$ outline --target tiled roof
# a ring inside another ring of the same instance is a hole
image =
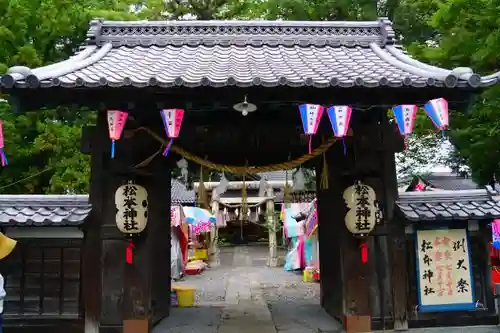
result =
[[[480,186],[476,183],[470,178],[466,178],[457,176],[433,176],[431,177],[425,177],[425,180],[433,187],[444,190],[469,190],[476,189]]]
[[[191,204],[196,202],[196,194],[194,190],[187,190],[186,186],[177,180],[172,180],[171,183],[171,203],[174,204]]]
[[[476,189],[474,190],[462,190],[450,191],[442,190],[400,193],[399,198],[396,204],[399,210],[408,221],[428,221],[451,220],[486,219],[500,218],[500,203],[497,194],[487,189]]]
[[[95,20],[91,22],[87,43],[78,54],[63,62],[35,69],[19,66],[12,67],[1,79],[2,87],[9,89],[15,87],[99,87],[106,86],[115,87],[128,86],[141,87],[156,86],[163,87],[184,86],[188,87],[207,86],[281,86],[347,87],[362,86],[368,87],[387,86],[395,87],[406,86],[423,87],[427,86],[466,87],[490,86],[499,82],[498,73],[482,77],[463,67],[452,70],[442,69],[419,62],[405,54],[395,43],[395,35],[390,22],[384,18],[370,22],[320,21],[188,21],[128,22]]]
[[[0,225],[5,226],[15,225],[16,226],[39,225],[52,225],[61,226],[82,224],[92,209],[88,201],[88,195],[0,195]]]
[[[292,171],[289,171],[287,176],[286,171],[282,170],[283,171],[279,171],[263,172],[258,174],[258,176],[265,179],[265,180],[272,181],[278,181],[293,180]]]

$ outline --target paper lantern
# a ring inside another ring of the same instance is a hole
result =
[[[118,188],[115,193],[115,204],[117,212],[116,215],[116,224],[119,230],[126,235],[131,236],[138,234],[144,231],[146,227],[148,218],[148,195],[145,188],[137,184],[129,183]]]
[[[499,249],[500,249],[500,219],[496,219],[491,223],[492,233],[492,244],[494,248]]]
[[[347,207],[349,209],[345,217],[345,224],[347,228],[352,234],[360,236],[365,236],[374,229],[376,222],[376,195],[374,190],[369,186],[360,182],[345,189],[343,196]]]
[[[111,151],[111,158],[115,158],[115,141],[120,139],[128,117],[128,113],[126,112],[115,110],[107,110],[107,117],[109,133],[109,136],[112,142]]]
[[[347,135],[349,127],[350,120],[352,112],[352,108],[349,106],[332,106],[327,109],[327,113],[335,136],[340,139],[341,139],[344,147],[344,156],[346,153],[346,148],[345,143],[342,139]]]
[[[317,131],[323,114],[324,108],[323,106],[314,104],[304,104],[299,106],[299,109],[303,126],[304,132],[309,138],[309,155],[312,151],[312,137]]]
[[[393,113],[401,135],[406,136],[412,134],[413,130],[418,109],[417,105],[398,105],[393,108]]]
[[[448,102],[443,98],[434,99],[429,101],[424,107],[425,112],[432,121],[437,128],[443,132],[447,129],[449,125]]]
[[[165,130],[167,136],[170,140],[166,148],[163,153],[164,156],[167,156],[170,150],[173,143],[173,140],[179,136],[180,131],[184,115],[184,109],[165,109],[160,112],[163,122]]]
[[[4,167],[8,165],[8,161],[5,154],[4,150],[4,146],[3,127],[3,121],[0,120],[0,154],[2,167]]]

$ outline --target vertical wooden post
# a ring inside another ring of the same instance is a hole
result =
[[[266,189],[266,197],[268,198],[266,201],[266,216],[268,228],[269,254],[268,262],[268,266],[273,267],[277,267],[279,262],[278,256],[277,245],[276,226],[277,228],[276,218],[274,210],[274,200],[272,199],[274,195],[272,186]]]
[[[107,138],[107,119],[105,113],[99,112],[97,118],[97,125],[94,127],[89,127],[84,130],[82,134],[82,151],[91,153],[91,166],[90,189],[89,200],[92,206],[92,210],[85,223],[85,234],[83,250],[82,267],[82,292],[84,312],[84,329],[85,333],[99,333],[101,306],[101,253],[102,249],[101,236],[101,230],[103,203],[103,182],[106,177],[106,173],[105,166],[103,162],[104,155],[103,146]]]
[[[390,260],[392,290],[393,304],[394,330],[408,330],[408,273],[407,256],[406,237],[403,224],[401,222],[401,226],[394,225],[390,230],[390,240],[389,244]]]

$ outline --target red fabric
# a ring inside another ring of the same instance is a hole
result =
[[[180,229],[179,236],[179,241],[181,249],[182,257],[184,266],[187,264],[188,260],[188,246],[189,240],[188,242],[188,237],[187,233],[186,233],[181,230]]]

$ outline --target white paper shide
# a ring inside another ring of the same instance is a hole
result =
[[[117,211],[116,216],[116,225],[121,232],[125,234],[137,234],[142,232],[146,228],[148,213],[148,196],[145,188],[137,184],[129,183],[130,184],[123,185],[118,188],[115,193],[115,203]]]
[[[438,230],[422,230],[417,232],[417,246],[418,274],[421,302],[420,306],[441,305],[467,304],[473,302],[473,283],[471,280],[471,266],[469,252],[467,233],[466,229],[442,229]]]

